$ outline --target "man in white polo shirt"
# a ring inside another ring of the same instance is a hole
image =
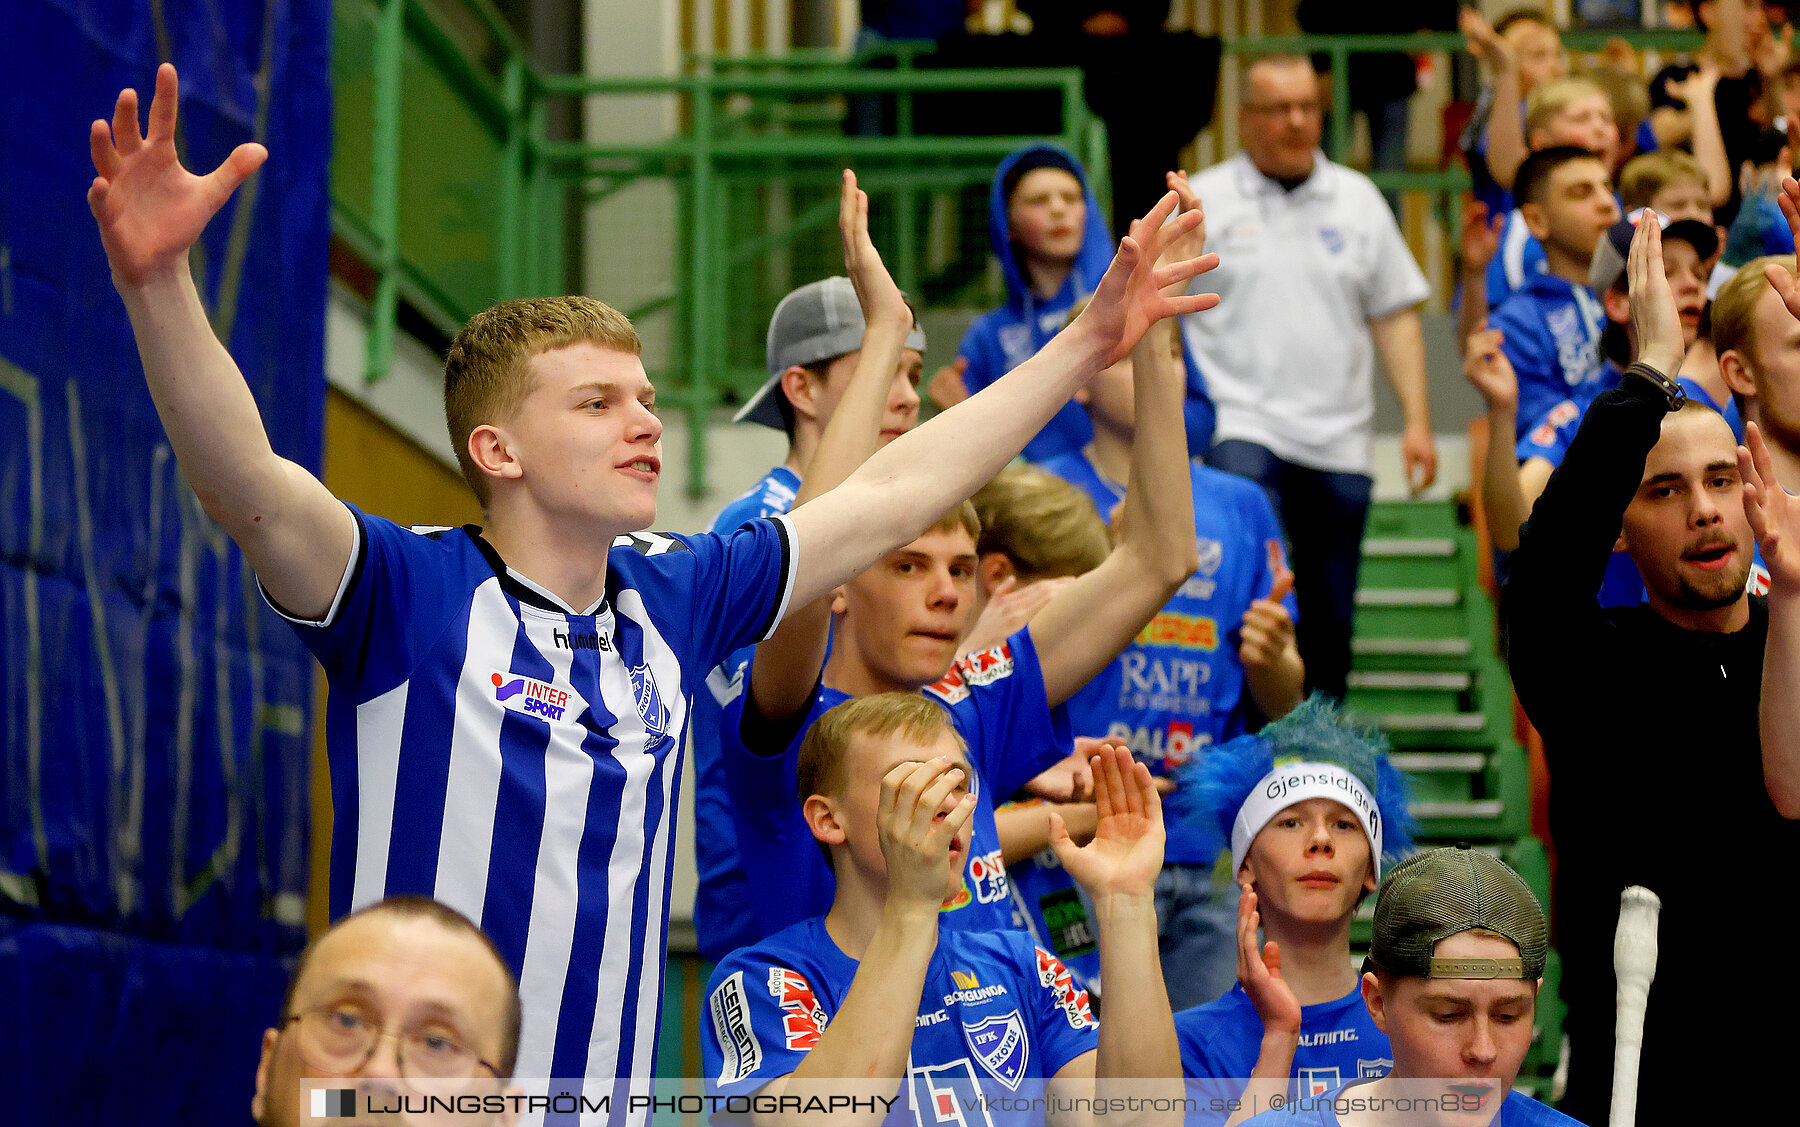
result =
[[[1410,484],[1421,489],[1435,478],[1436,454],[1429,417],[1423,342],[1418,308],[1430,291],[1379,192],[1364,175],[1328,161],[1318,149],[1322,123],[1319,83],[1308,61],[1297,56],[1268,56],[1246,67],[1240,99],[1242,153],[1192,178],[1222,265],[1206,279],[1222,295],[1219,307],[1204,318],[1183,317],[1183,332],[1217,406],[1218,424],[1209,464],[1256,480],[1266,488],[1291,540],[1300,646],[1311,686],[1341,698],[1347,681],[1354,591],[1371,488],[1374,353],[1378,352],[1404,413],[1403,455]]]

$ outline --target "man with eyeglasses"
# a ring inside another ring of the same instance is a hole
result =
[[[1254,479],[1266,489],[1289,536],[1298,608],[1298,645],[1312,686],[1341,699],[1347,685],[1354,592],[1371,489],[1374,360],[1377,352],[1404,414],[1401,454],[1413,489],[1423,489],[1436,477],[1436,454],[1428,407],[1424,350],[1418,306],[1431,291],[1380,194],[1366,176],[1327,160],[1319,148],[1323,120],[1319,83],[1307,59],[1269,55],[1245,67],[1238,122],[1244,152],[1191,178],[1192,189],[1204,201],[1209,245],[1220,253],[1221,265],[1206,277],[1221,303],[1204,317],[1182,317],[1182,330],[1218,410],[1210,465]]]
[[[277,1025],[265,1031],[251,1109],[260,1127],[292,1127],[318,1118],[311,1089],[353,1089],[355,1114],[426,1106],[426,1097],[465,1097],[453,1106],[475,1110],[462,1121],[511,1125],[519,1119],[517,1099],[518,1089],[504,1089],[518,1052],[521,1012],[517,981],[488,936],[462,914],[425,896],[395,896],[347,916],[313,941],[302,955]],[[326,1114],[344,1114],[334,1106]]]

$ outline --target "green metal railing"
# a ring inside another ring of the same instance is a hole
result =
[[[367,265],[372,281],[364,378],[374,383],[389,371],[402,301],[448,334],[479,309],[504,298],[569,290],[566,215],[583,213],[637,184],[664,183],[673,189],[672,229],[641,232],[648,256],[673,257],[672,283],[625,309],[635,319],[673,317],[666,355],[649,357],[665,400],[687,420],[690,493],[706,490],[707,424],[724,397],[745,392],[762,380],[761,336],[768,310],[790,286],[839,269],[835,228],[837,170],[851,166],[878,201],[879,239],[898,282],[916,296],[926,278],[927,201],[987,183],[1000,156],[1041,136],[925,136],[916,131],[920,98],[1045,91],[1059,108],[1057,140],[1083,157],[1097,186],[1106,184],[1103,132],[1086,110],[1078,70],[938,70],[915,65],[928,44],[894,44],[891,69],[872,69],[825,49],[746,58],[690,57],[690,73],[674,77],[604,78],[539,74],[487,0],[336,0],[333,62],[337,117],[332,190],[333,233]],[[674,135],[645,143],[551,141],[547,126],[552,105],[649,97],[673,101],[681,124]],[[1351,54],[1459,50],[1460,34],[1228,39],[1225,51],[1238,57],[1275,51],[1324,54],[1341,77]],[[1456,223],[1450,202],[1467,184],[1466,173],[1455,169],[1374,174],[1384,190],[1432,193],[1446,231]],[[856,94],[891,98],[896,136],[844,136],[842,98]],[[1326,149],[1341,160],[1351,140],[1348,84],[1336,81]],[[1667,50],[1696,46],[1694,33],[1635,32],[1625,37],[1636,46]],[[1610,34],[1573,32],[1563,38],[1573,50],[1598,48]],[[985,216],[956,237],[984,254]]]

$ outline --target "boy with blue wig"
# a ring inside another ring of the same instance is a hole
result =
[[[1324,696],[1316,695],[1259,732],[1221,744],[1181,771],[1167,807],[1213,840],[1239,880],[1238,984],[1219,1000],[1176,1014],[1183,1068],[1205,1119],[1220,1122],[1230,1111],[1268,1106],[1270,1096],[1311,1096],[1358,1077],[1379,1076],[1393,1065],[1387,1039],[1368,1014],[1350,956],[1350,927],[1358,904],[1377,887],[1384,861],[1393,862],[1411,849],[1404,779],[1388,758],[1386,741],[1376,732],[1351,725]],[[1257,945],[1259,924],[1267,940]]]

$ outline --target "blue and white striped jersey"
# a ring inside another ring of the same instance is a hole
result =
[[[333,916],[401,892],[432,895],[480,922],[519,975],[525,1015],[517,1076],[598,1078],[651,1075],[664,965],[674,819],[688,702],[709,670],[729,651],[767,636],[784,613],[794,578],[794,537],[786,517],[758,521],[726,536],[675,537],[644,533],[621,538],[610,552],[605,596],[579,611],[509,569],[475,529],[408,529],[352,509],[360,528],[356,548],[333,607],[319,622],[291,620],[328,675],[327,735],[335,816],[330,873]]]

